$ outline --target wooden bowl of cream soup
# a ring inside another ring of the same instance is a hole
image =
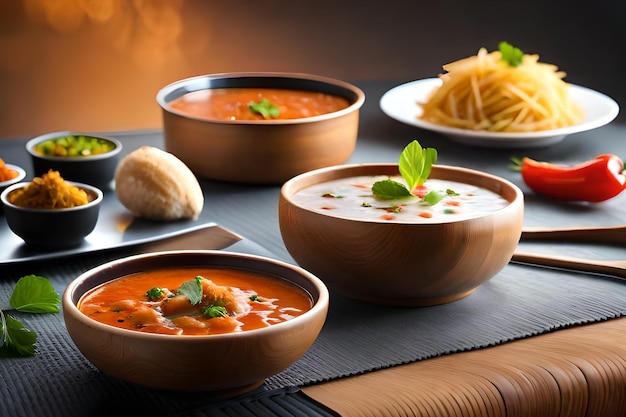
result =
[[[506,180],[489,174],[458,167],[433,165],[430,176],[424,185],[427,190],[437,190],[446,196],[435,205],[424,204],[419,198],[412,201],[380,201],[373,197],[370,186],[378,180],[399,177],[398,164],[361,164],[323,168],[296,176],[282,185],[279,201],[279,221],[281,233],[287,249],[297,263],[323,280],[331,290],[350,298],[377,304],[412,306],[425,306],[446,303],[466,297],[502,270],[510,260],[520,238],[523,220],[523,194],[518,187]]]
[[[299,267],[264,257],[219,251],[172,251],[137,255],[109,262],[84,273],[69,284],[62,298],[65,322],[70,336],[82,354],[98,368],[109,375],[150,388],[180,391],[205,391],[217,397],[227,397],[241,394],[259,387],[267,378],[284,370],[302,357],[317,337],[325,321],[328,308],[328,292],[321,280]]]
[[[177,156],[198,176],[208,179],[251,184],[279,184],[296,175],[314,169],[344,163],[351,155],[355,147],[358,131],[359,111],[365,100],[364,93],[357,87],[342,81],[314,75],[294,73],[230,73],[203,75],[178,81],[162,88],[157,95],[157,101],[162,110],[165,150]]]

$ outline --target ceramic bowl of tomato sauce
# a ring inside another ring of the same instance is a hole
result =
[[[162,110],[165,148],[187,164],[196,175],[209,179],[241,183],[264,184],[281,183],[300,173],[327,166],[344,163],[351,155],[356,144],[360,109],[365,99],[364,93],[354,85],[338,80],[309,74],[289,73],[221,73],[194,77],[178,81],[164,87],[157,93],[157,101]]]
[[[227,397],[245,393],[262,385],[267,378],[284,370],[302,357],[317,337],[325,321],[328,309],[328,291],[320,279],[299,267],[264,257],[221,251],[170,251],[137,255],[112,261],[85,272],[69,284],[62,297],[64,317],[70,337],[83,355],[99,369],[109,375],[150,388],[178,391],[203,391],[219,397]]]

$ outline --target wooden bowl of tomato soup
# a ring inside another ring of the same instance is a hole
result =
[[[425,186],[430,190],[440,190],[446,197],[432,206],[417,199],[412,202],[380,201],[372,197],[371,187],[376,180],[399,177],[398,164],[364,164],[329,167],[302,174],[291,179],[282,186],[279,199],[279,226],[286,247],[297,263],[323,280],[330,289],[346,297],[377,304],[412,306],[425,306],[446,303],[464,298],[493,277],[509,262],[520,238],[523,219],[523,194],[519,188],[505,179],[485,173],[458,167],[434,165]]]
[[[263,257],[222,251],[170,251],[143,254],[112,261],[83,273],[69,284],[62,297],[65,322],[70,336],[83,355],[98,368],[109,375],[150,388],[180,391],[206,391],[220,397],[237,395],[257,388],[270,376],[279,373],[300,359],[317,337],[325,321],[328,308],[328,292],[322,281],[300,267]]]
[[[208,179],[241,183],[272,184],[281,183],[298,174],[318,168],[344,163],[351,155],[356,144],[360,108],[365,101],[364,93],[357,87],[345,82],[315,75],[292,73],[225,73],[193,77],[172,83],[158,91],[157,101],[162,109],[165,149],[186,163],[196,175]]]

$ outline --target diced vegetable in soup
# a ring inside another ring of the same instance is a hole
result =
[[[372,192],[373,183],[390,179],[386,176],[361,176],[341,179],[317,184],[299,191],[293,196],[293,200],[300,205],[336,217],[383,221],[391,221],[407,223],[420,223],[453,221],[478,217],[487,213],[499,210],[509,204],[507,200],[498,194],[485,188],[459,182],[437,179],[429,179],[422,185],[412,190],[413,197],[391,200],[385,200],[375,197]],[[398,182],[403,182],[400,176],[390,178]]]
[[[152,333],[182,335],[197,335],[220,334],[258,329],[289,320],[306,312],[312,307],[312,301],[308,293],[295,285],[267,275],[244,270],[214,267],[216,268],[174,268],[143,272],[130,275],[102,284],[84,295],[78,304],[79,310],[93,319],[106,324],[126,329]]]
[[[334,112],[349,107],[349,102],[345,98],[333,95],[317,92],[283,89],[253,88],[219,88],[213,89],[200,90],[188,93],[170,103],[170,107],[182,113],[193,117],[211,120],[253,120],[276,119],[294,119],[311,117]]]

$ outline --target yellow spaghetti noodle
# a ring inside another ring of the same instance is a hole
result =
[[[481,48],[477,55],[462,59],[443,66],[445,73],[440,75],[442,85],[434,90],[421,105],[423,109],[420,119],[437,124],[457,128],[498,132],[533,132],[570,126],[582,122],[584,118],[584,110],[569,97],[569,85],[563,80],[565,73],[559,70],[556,66],[539,62],[539,56],[524,54],[520,65],[513,67],[501,59],[502,55],[500,51],[488,53],[485,48]]]

